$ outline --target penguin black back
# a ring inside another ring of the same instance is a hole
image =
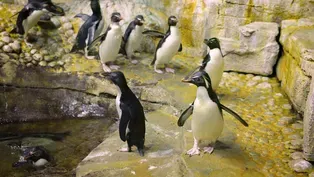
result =
[[[138,149],[140,155],[143,156],[144,152],[145,132],[146,131],[145,124],[145,116],[143,108],[140,102],[128,86],[125,78],[123,73],[119,71],[108,73],[103,74],[116,85],[120,89],[121,93],[120,102],[118,106],[121,110],[121,116],[119,126],[119,133],[121,141],[127,141],[129,151],[131,151],[131,146],[135,145]]]

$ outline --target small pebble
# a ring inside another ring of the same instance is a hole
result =
[[[281,107],[286,110],[291,110],[292,108],[293,107],[289,104],[285,104]]]
[[[40,61],[44,58],[43,57],[41,54],[37,53],[33,55],[34,60],[39,61]]]
[[[295,151],[297,152],[292,153],[290,156],[293,160],[302,159],[303,159],[303,153],[301,152]]]
[[[289,162],[290,169],[291,167],[294,171],[299,172],[310,172],[312,169],[312,164],[307,161],[302,159],[297,159],[299,160],[293,160]]]
[[[4,47],[2,48],[4,52],[9,53],[10,53],[14,50],[8,45],[4,45],[6,46],[2,46]]]
[[[69,22],[68,22],[63,25],[63,29],[66,31],[72,29],[73,25]]]
[[[294,123],[293,125],[292,123],[292,128],[296,130],[302,130],[303,128],[303,124],[299,123]]]
[[[261,76],[256,76],[251,79],[255,81],[260,81],[261,80]]]
[[[7,44],[11,42],[11,38],[8,36],[3,36],[2,39],[3,42]]]
[[[56,64],[56,61],[51,61],[53,62],[49,62],[48,65],[49,67],[53,67],[56,66],[57,62]]]
[[[36,49],[32,49],[30,52],[30,54],[35,55],[33,54],[37,53],[37,50]]]
[[[47,66],[47,62],[45,61],[40,61],[39,64],[41,66]]]
[[[256,87],[260,89],[271,89],[272,87],[268,82],[264,82],[259,84],[256,86]]]

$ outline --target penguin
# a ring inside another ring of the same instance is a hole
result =
[[[99,49],[99,55],[102,65],[104,71],[106,72],[110,72],[112,68],[113,69],[116,70],[120,68],[119,66],[113,65],[107,66],[107,63],[116,60],[117,55],[118,55],[122,40],[122,31],[120,26],[119,23],[122,19],[121,14],[118,12],[114,12],[111,16],[111,23],[108,27],[105,33],[96,38],[88,48],[88,50],[94,46],[99,42],[100,42]]]
[[[181,35],[179,30],[177,26],[176,26],[178,21],[176,17],[175,16],[171,16],[168,18],[168,22],[169,28],[165,36],[160,40],[158,44],[155,52],[154,59],[150,65],[154,65],[154,68],[155,72],[160,73],[160,74],[164,72],[158,69],[157,70],[157,66],[161,64],[167,64],[172,57],[178,52],[182,51],[181,39]],[[174,73],[174,69],[168,68],[166,66],[166,72],[169,72]]]
[[[125,55],[128,57],[126,58],[132,59],[133,54],[135,50],[137,50],[140,46],[143,36],[144,27],[143,25],[145,21],[143,16],[141,15],[137,15],[133,21],[129,24],[124,34],[123,38],[122,47],[121,47],[123,52],[125,52]],[[135,64],[137,63],[137,60],[132,60],[132,63]]]
[[[200,154],[200,147],[203,147],[204,152],[211,153],[213,152],[215,143],[218,138],[221,134],[223,129],[224,123],[223,117],[222,110],[223,109],[232,115],[241,122],[244,126],[248,126],[245,120],[244,120],[236,113],[230,109],[220,103],[218,98],[216,94],[212,88],[210,77],[204,70],[198,71],[189,78],[181,81],[188,83],[191,83],[197,86],[197,90],[196,97],[195,101],[183,112],[178,121],[178,126],[182,127],[187,119],[192,113],[192,130],[194,138],[194,143],[193,148],[187,151],[187,154],[191,156]]]
[[[82,18],[85,22],[84,23],[79,30],[79,31],[76,37],[75,43],[72,48],[71,51],[72,53],[80,50],[84,50],[85,56],[88,59],[92,59],[96,58],[88,55],[88,51],[87,49],[94,39],[96,39],[101,33],[104,27],[104,19],[102,15],[101,8],[99,2],[99,0],[91,0],[91,1],[90,5],[93,13],[91,16],[84,14],[79,14],[74,17],[78,17]]]
[[[122,149],[119,151],[126,151],[131,152],[131,148],[133,145],[137,147],[140,156],[144,156],[144,152],[145,132],[146,131],[145,124],[145,120],[146,120],[143,108],[139,100],[138,99],[128,86],[126,79],[123,73],[119,71],[114,71],[116,72],[112,72],[102,73],[103,77],[109,79],[113,84],[117,86],[118,93],[116,99],[116,106],[120,121],[119,126],[119,131],[120,139],[125,142],[126,140],[128,145],[127,149]]]
[[[204,58],[201,65],[200,70],[204,70],[210,77],[212,82],[212,86],[213,90],[216,90],[218,87],[222,77],[224,69],[224,62],[223,57],[220,46],[219,39],[215,38],[211,38],[209,39],[205,39],[204,42],[207,46],[207,54]]]
[[[19,161],[12,164],[12,167],[18,167],[29,164],[37,168],[43,167],[52,161],[52,157],[51,157],[46,149],[42,146],[37,146],[33,147],[27,147],[23,149],[22,150],[22,155],[19,160]]]
[[[65,14],[64,10],[60,7],[55,5],[50,1],[52,0],[36,0],[38,1],[33,0],[29,0],[22,10],[17,13],[18,15],[16,23],[16,27],[10,32],[13,33],[17,33],[21,35],[24,35],[24,40],[27,45],[31,46],[31,44],[26,41],[27,34],[30,29],[37,24],[38,21],[40,20],[41,16],[48,12],[52,13],[55,15],[64,16]]]

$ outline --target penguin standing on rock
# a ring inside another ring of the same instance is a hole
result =
[[[213,90],[216,90],[218,87],[222,77],[224,69],[224,62],[223,57],[220,46],[219,40],[216,38],[211,38],[209,39],[205,39],[204,42],[207,46],[207,54],[203,60],[200,70],[204,70],[210,77],[212,82],[212,86]]]
[[[88,59],[94,59],[94,57],[93,56],[89,56],[88,53],[87,47],[92,43],[92,41],[100,35],[104,27],[104,20],[102,16],[99,0],[91,0],[91,7],[93,14],[90,16],[86,14],[79,14],[74,17],[77,17],[82,18],[85,22],[81,27],[78,33],[76,38],[75,43],[72,48],[71,52],[76,52],[80,50],[84,50],[85,56]]]
[[[10,32],[13,33],[17,33],[21,35],[24,35],[24,40],[27,45],[31,46],[31,44],[26,41],[27,34],[30,29],[37,24],[41,17],[43,15],[48,12],[61,16],[65,15],[64,10],[60,7],[55,5],[50,1],[52,0],[29,0],[28,2],[20,12],[18,12],[18,18],[17,16],[16,27]]]
[[[197,92],[195,101],[183,112],[178,121],[178,126],[183,126],[185,122],[189,117],[192,113],[192,130],[194,138],[194,143],[193,148],[186,152],[191,156],[200,154],[200,147],[203,147],[204,152],[211,153],[213,152],[215,143],[218,138],[221,134],[223,129],[224,123],[223,117],[222,110],[223,109],[232,115],[241,122],[245,126],[249,125],[236,113],[230,109],[220,103],[216,94],[213,90],[211,85],[211,81],[209,75],[204,71],[198,71],[189,78],[181,81],[191,83],[197,86]]]
[[[118,93],[116,99],[116,106],[118,114],[120,119],[119,128],[120,139],[123,141],[127,141],[128,147],[127,149],[122,149],[119,151],[126,151],[131,152],[131,148],[133,145],[137,147],[138,151],[141,156],[144,156],[145,129],[145,116],[143,108],[140,102],[128,86],[126,79],[123,73],[119,71],[114,71],[116,72],[104,73],[103,76],[108,79],[112,82],[117,86]]]
[[[122,49],[123,53],[128,57],[126,58],[132,59],[133,54],[135,50],[137,50],[140,46],[143,36],[144,27],[143,25],[145,21],[143,16],[141,15],[137,15],[134,20],[130,23],[126,30],[124,34],[122,45]],[[137,62],[137,60],[132,60],[132,63],[136,64]]]
[[[107,64],[116,60],[117,55],[118,55],[122,40],[122,31],[120,26],[119,23],[122,19],[121,14],[118,12],[113,12],[111,16],[111,23],[108,27],[105,33],[96,38],[88,48],[88,50],[94,46],[99,42],[100,42],[99,51],[99,55],[102,65],[104,71],[106,72],[110,72],[112,68],[113,69],[116,70],[120,68],[121,67],[114,65],[110,65],[108,68]]]
[[[176,27],[178,21],[176,17],[175,16],[171,16],[168,18],[168,22],[169,28],[166,34],[159,42],[154,56],[154,60],[152,61],[151,65],[154,65],[154,68],[155,72],[160,73],[160,74],[164,72],[158,69],[157,70],[157,66],[161,64],[167,64],[172,57],[178,52],[182,51],[181,38],[180,31],[177,26]],[[174,69],[169,68],[165,67],[166,72],[174,73]]]

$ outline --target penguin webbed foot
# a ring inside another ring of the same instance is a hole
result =
[[[169,73],[173,73],[174,75],[175,71],[175,70],[171,68],[166,67],[165,70],[165,71]]]
[[[106,64],[102,63],[102,67],[105,72],[111,72],[110,66],[109,68]]]
[[[138,151],[141,157],[142,156],[143,158],[144,154],[144,150],[142,149],[138,149]]]
[[[120,152],[132,152],[131,147],[127,147],[119,149]]]
[[[195,147],[191,148],[190,150],[188,150],[186,154],[190,156],[196,155],[200,155],[200,152],[199,147]]]
[[[132,59],[131,57],[131,63],[136,65],[137,63],[138,65],[139,61],[135,59]]]
[[[117,70],[121,67],[117,65],[110,65],[110,67],[109,65],[110,69],[115,70]]]
[[[210,154],[214,151],[214,147],[212,146],[208,146],[203,148],[204,152],[205,153],[209,153]]]

